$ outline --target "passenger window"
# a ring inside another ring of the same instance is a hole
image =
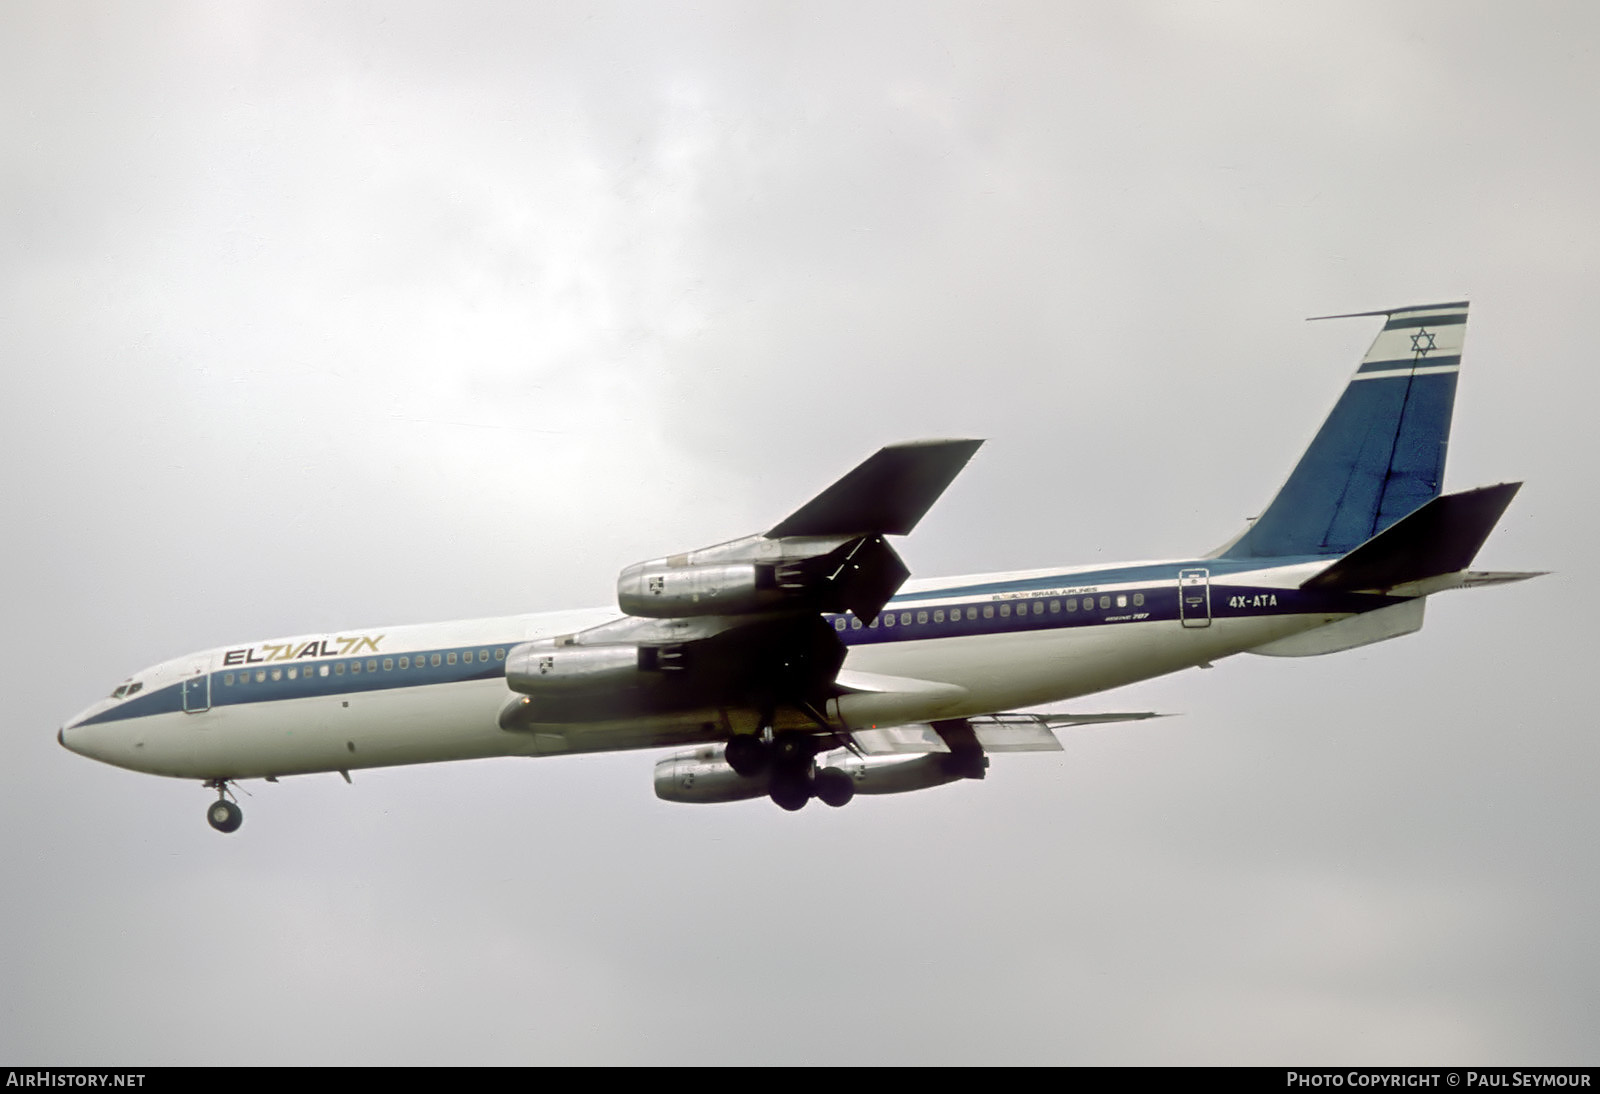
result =
[[[489,659],[489,651],[486,649],[480,649],[478,657],[478,661],[481,663],[487,663]]]
[[[1117,608],[1126,608],[1128,605],[1128,598],[1126,594],[1119,594],[1116,598]]]
[[[329,674],[329,667],[326,663],[319,667],[319,675],[326,678]]]
[[[350,663],[352,673],[360,673],[362,670],[362,666],[361,661],[357,660]]]
[[[504,648],[497,648],[495,651],[495,658],[497,661],[504,660],[505,654]]]
[[[255,674],[255,682],[260,683],[265,682],[266,678],[266,674],[265,670],[257,670]]]
[[[1058,614],[1061,610],[1061,603],[1059,599],[1052,599],[1050,602],[1050,612],[1053,614]]]
[[[845,617],[841,616],[835,619],[834,623],[836,631],[841,631],[845,630],[847,625],[846,622]]]
[[[334,672],[338,675],[343,675],[346,670],[346,663],[342,662],[339,662],[334,665]]]
[[[232,673],[226,673],[224,676],[224,682],[225,686],[233,686],[235,681],[234,674]]]
[[[1084,597],[1082,604],[1084,611],[1092,610],[1094,606],[1094,597]]]
[[[983,614],[984,618],[994,618],[994,607],[991,605],[985,605],[983,608]]]
[[[1144,594],[1140,593],[1135,593],[1133,596],[1133,600],[1134,606],[1143,606],[1145,602]]]
[[[1011,606],[1009,603],[1001,604],[1000,611],[1000,615],[1003,617],[1009,617],[1011,613]]]
[[[862,628],[862,624],[860,618],[851,618],[851,628],[858,630]]]
[[[1042,614],[1044,610],[1044,602],[1037,600],[1033,602],[1033,614],[1038,615]]]
[[[439,667],[441,664],[441,654],[435,653],[430,656],[430,665],[433,667]]]
[[[455,651],[450,651],[447,655],[447,663],[454,666],[457,662],[457,655]]]
[[[909,625],[911,621],[911,613],[907,612],[900,613],[900,623],[903,625]]]
[[[1078,603],[1076,598],[1068,598],[1065,602],[1065,610],[1070,613],[1076,612],[1078,609]]]
[[[934,613],[934,622],[945,622],[945,614],[944,610],[936,610]]]
[[[392,658],[385,658],[383,662],[383,667],[384,671],[392,671],[394,663]]]
[[[377,671],[377,663],[376,659],[368,659],[366,663],[366,670],[369,672],[373,672]]]
[[[1102,609],[1108,609],[1110,606],[1110,595],[1102,595],[1099,599],[1099,607]]]
[[[399,666],[401,670],[407,670],[410,666],[410,660],[408,656],[403,656],[399,658]]]
[[[917,614],[917,622],[920,624],[926,624],[928,621],[928,613],[925,611],[919,611]]]
[[[893,613],[889,613],[882,617],[886,627],[890,627],[894,626],[896,622],[896,618]]]
[[[287,675],[288,679],[293,680],[297,678],[298,674],[298,669],[295,667],[290,667],[287,671]]]
[[[284,672],[280,669],[273,669],[271,672],[271,679],[274,681],[281,681]]]

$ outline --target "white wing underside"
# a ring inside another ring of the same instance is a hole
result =
[[[1017,752],[1062,751],[1062,745],[1053,730],[1072,726],[1142,720],[1162,716],[1154,712],[1079,714],[1060,712],[1039,713],[1003,713],[966,719],[985,752]],[[850,736],[862,753],[868,755],[948,753],[951,749],[935,728],[926,722],[853,731]]]

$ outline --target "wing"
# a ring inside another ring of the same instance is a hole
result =
[[[940,440],[884,447],[765,533],[630,566],[618,578],[618,602],[625,617],[583,632],[522,644],[507,653],[506,680],[517,696],[500,717],[504,727],[649,717],[681,711],[735,706],[760,711],[765,722],[779,706],[799,711],[820,729],[831,729],[824,707],[839,690],[834,682],[845,658],[844,645],[819,613],[849,610],[870,623],[910,574],[885,537],[909,533],[983,443],[976,440]]]
[[[980,447],[982,440],[933,440],[884,447],[765,534],[767,538],[909,534]]]
[[[975,440],[943,440],[884,447],[766,533],[627,567],[619,577],[618,598],[621,610],[636,617],[667,618],[718,614],[851,610],[869,623],[910,574],[884,537],[909,533],[983,443]]]

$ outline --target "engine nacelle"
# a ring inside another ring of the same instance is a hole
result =
[[[674,564],[672,560],[662,559],[636,564],[623,570],[618,581],[618,601],[620,609],[629,615],[650,618],[670,618],[707,615],[734,615],[758,612],[780,603],[790,594],[778,587],[772,566],[755,563],[729,563],[698,565]]]
[[[859,757],[846,753],[829,756],[828,766],[845,771],[853,779],[856,793],[862,795],[896,794],[931,788],[972,776],[950,753],[936,753],[908,757],[880,756]]]
[[[637,644],[627,643],[583,646],[579,645],[557,646],[548,642],[529,642],[512,648],[508,653],[505,665],[506,680],[510,689],[530,695],[559,695],[564,697],[579,693],[602,693],[611,690],[638,686],[641,675],[641,650]]]
[[[670,802],[698,804],[746,800],[767,795],[770,775],[741,776],[726,763],[722,743],[676,753],[656,762],[654,784],[657,797]],[[835,752],[817,766],[843,770],[852,780],[856,794],[877,795],[902,793],[931,788],[972,776],[949,754],[942,753],[912,756],[858,757],[846,752]]]
[[[764,796],[768,793],[769,777],[766,773],[752,777],[739,776],[723,759],[725,745],[715,744],[673,754],[655,763],[654,791],[661,800],[680,803],[716,803],[746,800]]]

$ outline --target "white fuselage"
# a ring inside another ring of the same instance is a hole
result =
[[[503,730],[498,715],[512,698],[502,669],[507,651],[519,643],[581,631],[618,615],[603,609],[310,635],[205,651],[146,669],[117,690],[133,692],[95,704],[62,729],[61,742],[76,752],[125,768],[181,778],[240,779],[488,757],[675,746],[722,739],[745,712],[703,710],[618,722],[586,722]],[[1292,610],[1292,592],[1325,561],[1207,573],[1203,561],[990,575],[909,583],[870,628],[846,614],[828,617],[849,649],[840,682],[856,676],[950,685],[924,703],[905,699],[895,709],[901,722],[971,716],[1070,699],[1214,661],[1346,617],[1351,610]],[[1180,570],[1206,595],[1186,612],[1179,607]],[[838,708],[845,729],[866,728]]]

